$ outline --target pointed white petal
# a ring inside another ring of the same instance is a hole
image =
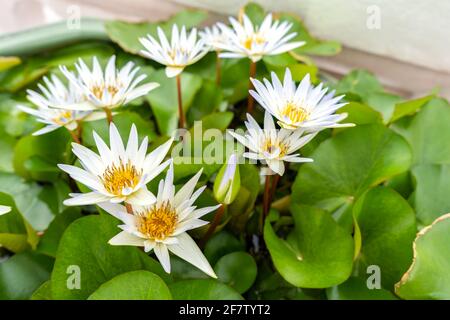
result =
[[[10,212],[11,211],[11,207],[2,205],[0,205],[0,215],[2,215]]]
[[[172,78],[179,75],[182,71],[183,71],[184,67],[173,67],[167,66],[165,70],[166,75],[168,78]]]
[[[183,233],[177,236],[179,241],[178,244],[170,245],[168,247],[170,251],[184,260],[190,263],[198,268],[213,278],[217,278],[217,277],[209,263],[197,245],[191,237],[187,233]]]
[[[130,196],[126,197],[126,202],[130,203],[132,205],[137,205],[141,206],[150,205],[156,202],[156,197],[151,192],[147,190],[145,186],[144,186],[130,195]]]
[[[160,262],[164,270],[168,273],[170,273],[171,268],[169,255],[168,251],[167,246],[161,243],[156,243],[154,250],[155,254]]]
[[[110,245],[123,246],[140,246],[140,247],[144,246],[144,242],[145,240],[136,236],[125,231],[123,231],[118,234],[109,240],[108,242]]]
[[[67,206],[74,206],[83,205],[96,204],[107,201],[111,198],[97,192],[89,192],[91,193],[76,194],[72,194],[70,195],[74,197],[73,198],[67,199],[62,203]]]

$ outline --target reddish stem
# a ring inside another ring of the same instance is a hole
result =
[[[180,74],[176,76],[176,80],[178,97],[178,103],[179,123],[179,128],[185,128],[185,118],[182,104],[182,100],[181,81],[181,74]]]
[[[125,208],[126,206],[127,213],[132,214],[133,214],[133,209],[131,204],[127,203],[125,203]]]

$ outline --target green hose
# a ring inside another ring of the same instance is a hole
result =
[[[88,18],[81,18],[79,28],[69,28],[67,20],[56,23],[22,31],[8,34],[0,36],[0,56],[20,56],[32,54],[45,50],[71,43],[84,40],[110,40],[105,30],[103,21],[98,19]]]

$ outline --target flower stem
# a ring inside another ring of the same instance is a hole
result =
[[[131,204],[127,203],[125,203],[125,208],[126,206],[127,213],[132,214],[133,214],[133,209]]]
[[[264,221],[268,214],[270,207],[271,187],[271,175],[267,174],[265,180],[265,185],[263,197],[263,214],[261,215],[260,226],[260,227],[261,232],[264,224]]]
[[[254,78],[256,74],[256,62],[251,61],[250,63],[249,76],[249,90],[251,90],[254,88],[253,85],[252,80],[251,82],[250,78]],[[247,112],[251,114],[252,114],[254,107],[254,100],[253,96],[249,93],[248,94]]]
[[[181,81],[181,74],[178,74],[176,77],[177,90],[178,96],[178,103],[179,123],[179,128],[185,128],[185,118],[182,104],[182,100]]]
[[[70,130],[68,130],[71,136],[73,141],[78,144],[81,144],[80,138],[78,134],[74,131]]]
[[[212,222],[211,223],[207,231],[203,237],[200,242],[200,248],[204,248],[204,247],[206,243],[210,238],[213,234],[215,230],[220,223],[226,208],[226,204],[222,204],[217,210]]]
[[[280,175],[276,174],[272,182],[271,190],[270,193],[269,204],[271,204],[275,195],[277,186],[279,181],[281,177]]]
[[[113,116],[111,110],[108,108],[104,108],[105,114],[106,112],[106,117],[108,124],[108,125],[112,123],[113,121]]]
[[[221,60],[219,56],[220,52],[218,51],[217,50],[216,63],[216,83],[219,87],[220,86],[221,80]]]

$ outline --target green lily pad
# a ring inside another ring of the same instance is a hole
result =
[[[194,27],[202,22],[207,18],[207,14],[205,11],[195,10],[185,10],[179,12],[168,20],[163,22],[153,22],[131,23],[120,21],[109,21],[105,22],[105,28],[112,41],[117,43],[121,48],[128,52],[135,54],[139,54],[141,49],[145,49],[139,41],[139,37],[144,37],[148,34],[155,36],[157,35],[157,26],[160,26],[166,33],[170,31],[173,24],[184,25],[188,28]]]
[[[398,102],[395,106],[390,122],[394,122],[403,117],[415,114],[418,110],[428,103],[433,97],[434,99],[434,95],[429,95],[424,97],[399,103]]]
[[[414,166],[412,172],[416,187],[411,199],[416,211],[417,218],[423,225],[427,225],[431,223],[440,216],[446,213],[450,212],[450,203],[448,199],[450,191],[450,165],[448,164],[437,165],[429,164]]]
[[[342,209],[353,203],[354,199],[358,197],[372,186],[377,185],[390,177],[397,175],[409,169],[411,158],[411,152],[409,146],[403,138],[392,131],[379,124],[363,125],[348,129],[325,141],[309,156],[315,161],[304,165],[299,169],[297,177],[293,185],[292,198],[294,202],[313,205],[318,205],[331,211]]]
[[[210,240],[206,243],[204,253],[210,263],[213,265],[222,257],[230,253],[244,250],[244,244],[227,231],[222,231],[213,235]]]
[[[42,196],[44,193],[44,188],[36,183],[34,182],[27,182],[22,178],[13,174],[0,172],[0,191],[10,196],[13,198],[17,209],[24,218],[31,226],[35,231],[44,231],[55,216],[47,202],[43,201]]]
[[[414,260],[409,269],[396,285],[396,293],[401,297],[405,299],[429,299],[450,300],[450,276],[449,272],[450,268],[450,214],[446,214],[438,218],[429,226],[421,230],[417,236],[413,244],[414,254]]]
[[[389,291],[382,288],[378,289],[369,289],[366,283],[366,280],[361,278],[355,277],[351,277],[345,282],[337,286],[331,287],[326,290],[328,300],[397,300],[394,294]]]
[[[366,104],[355,102],[351,102],[340,109],[336,113],[347,113],[348,115],[346,119],[342,122],[351,123],[358,125],[368,124],[375,123],[382,123],[382,115],[378,112],[374,110]],[[346,129],[337,128],[337,131],[344,130]]]
[[[51,258],[31,252],[24,252],[15,255],[4,262],[0,263],[0,300],[20,300],[29,299],[34,291],[44,282],[49,279],[53,261]]]
[[[377,187],[370,190],[358,199],[354,207],[353,212],[355,218],[355,222],[358,226],[361,238],[361,247],[356,264],[356,268],[360,274],[365,275],[368,267],[372,265],[379,266],[381,273],[381,284],[388,289],[393,289],[393,286],[407,269],[412,260],[412,252],[411,245],[414,239],[416,232],[416,227],[414,211],[405,199],[392,189],[384,187]]]
[[[125,246],[113,246],[107,243],[115,235],[120,232],[118,220],[106,214],[99,216],[89,216],[78,219],[68,227],[61,238],[51,279],[52,298],[57,299],[86,299],[104,283],[120,274],[141,269],[152,271],[164,279],[168,279],[167,275],[158,264],[149,257],[144,255],[138,248]],[[76,288],[79,279],[79,289]],[[71,286],[67,286],[70,281]]]
[[[336,86],[336,90],[337,94],[344,94],[349,93],[353,95],[359,96],[363,101],[366,101],[370,95],[374,93],[374,92],[383,91],[383,89],[380,83],[373,74],[365,70],[354,70],[340,80]]]
[[[264,238],[276,269],[283,277],[287,281],[295,286],[305,288],[324,288],[343,283],[350,275],[352,270],[354,251],[353,238],[337,224],[327,212],[313,207],[293,205],[291,210],[295,223],[295,227],[287,240],[280,239],[273,230],[270,217],[266,219],[264,230]]]
[[[208,279],[197,279],[193,280],[183,280],[175,282],[176,283],[169,284],[169,288],[172,294],[174,300],[242,300],[243,298],[235,290],[224,284],[216,280]]]
[[[255,281],[257,273],[257,266],[252,256],[245,252],[234,252],[224,256],[219,259],[214,268],[214,270],[220,281],[225,283],[240,293],[243,293],[247,291]]]
[[[143,271],[133,271],[121,274],[104,283],[94,292],[89,296],[88,300],[171,300],[171,294],[167,286],[161,278],[155,274],[148,271]]]
[[[385,92],[372,92],[367,96],[366,101],[368,105],[377,111],[382,114],[384,123],[388,123],[391,118],[397,103],[401,102],[402,98],[397,95]]]
[[[51,282],[50,280],[46,280],[36,291],[34,291],[31,297],[31,300],[52,300],[51,293]]]
[[[39,252],[56,258],[56,253],[58,248],[59,242],[63,234],[66,229],[71,223],[77,219],[83,217],[78,208],[67,208],[63,213],[57,215],[54,220],[50,223],[49,227],[41,238],[37,248],[38,253]]]
[[[409,117],[403,118],[394,123],[391,127],[405,138],[410,144],[412,148],[414,164],[441,164],[450,163],[450,144],[448,143],[450,139],[450,131],[447,129],[450,122],[450,106],[446,100],[438,98],[430,100],[414,117]]]

